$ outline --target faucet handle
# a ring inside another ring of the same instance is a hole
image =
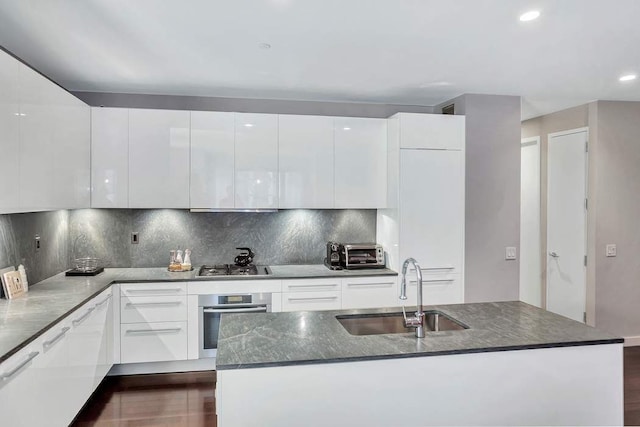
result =
[[[415,328],[420,327],[423,325],[422,316],[419,316],[417,312],[415,317],[407,317],[405,308],[404,306],[402,307],[404,320],[404,325],[406,328],[413,327]]]

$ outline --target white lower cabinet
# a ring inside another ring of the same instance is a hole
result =
[[[423,272],[422,278],[423,300],[423,305],[445,304],[458,303],[463,301],[464,290],[460,274],[446,273],[436,274]],[[417,304],[417,294],[415,273],[407,273],[407,300],[403,301],[404,305],[408,306]]]
[[[362,277],[346,279],[342,279],[342,308],[347,309],[385,307],[396,306],[400,305],[396,276],[384,276],[380,277]]]
[[[181,322],[163,322],[143,323],[121,324],[121,331],[120,335],[121,341],[121,363],[135,363],[165,361],[183,360],[187,360],[187,321]]]
[[[2,425],[13,426],[68,426],[112,365],[112,335],[110,334],[112,322],[111,289],[108,289],[59,322],[33,342],[0,365],[0,409]],[[32,406],[37,401],[36,411]]]
[[[139,363],[184,360],[188,360],[188,308],[186,291],[188,286],[184,283],[136,283],[120,285],[121,296],[120,303],[119,337],[120,341],[120,363]]]
[[[313,291],[309,292],[282,292],[282,311],[303,311],[326,310],[335,310],[341,308],[341,291]]]

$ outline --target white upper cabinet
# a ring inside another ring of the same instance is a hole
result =
[[[235,114],[227,112],[206,112],[192,111],[191,116],[191,155],[190,208],[234,208],[234,160],[235,128]]]
[[[398,117],[400,121],[400,148],[431,149],[442,149],[463,150],[465,143],[465,128],[464,126],[465,116],[435,114],[399,113],[393,117]]]
[[[278,209],[278,116],[271,114],[253,114],[235,113],[235,198],[234,208],[245,209]]]
[[[61,88],[26,66],[21,66],[20,77],[21,98],[20,125],[20,202],[21,211],[37,211],[46,210],[84,208],[90,206],[90,110],[88,106]]]
[[[334,179],[335,199],[335,208],[382,208],[386,206],[387,192],[387,119],[355,118],[349,118],[335,117],[334,122],[334,137],[335,169]]]
[[[0,52],[0,149],[2,153],[3,165],[3,177],[0,181],[0,213],[10,213],[19,211],[19,172],[20,160],[19,155],[20,101],[19,80],[20,64],[8,55]]]
[[[128,109],[116,108],[91,108],[91,145],[92,155],[91,159],[92,189],[91,206],[95,208],[128,208],[128,158],[129,154],[128,125]]]
[[[129,208],[189,208],[189,177],[190,111],[129,109]]]
[[[279,115],[279,208],[334,208],[334,117],[318,116]]]

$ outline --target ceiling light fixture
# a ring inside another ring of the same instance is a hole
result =
[[[619,80],[621,82],[625,82],[634,80],[638,77],[637,76],[636,74],[628,74],[620,77]]]
[[[254,126],[254,125],[250,123],[246,123],[245,125],[244,123],[244,126],[250,128]]]
[[[259,43],[258,46],[260,49],[267,50],[271,48],[271,45],[267,43]]]
[[[540,12],[536,10],[532,10],[520,15],[520,21],[525,22],[531,21],[536,19],[540,16]]]
[[[352,129],[349,127],[344,127],[343,130],[348,131]]]

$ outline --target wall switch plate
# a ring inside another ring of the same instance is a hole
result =
[[[36,234],[34,238],[34,247],[36,252],[38,252],[40,250],[41,246],[40,236]]]
[[[606,256],[609,257],[616,257],[617,255],[617,248],[616,244],[607,244],[606,247]]]
[[[132,232],[131,235],[131,244],[138,244],[139,242],[139,233],[137,232]]]
[[[516,260],[517,258],[517,252],[516,247],[506,247],[505,252],[505,260]]]

